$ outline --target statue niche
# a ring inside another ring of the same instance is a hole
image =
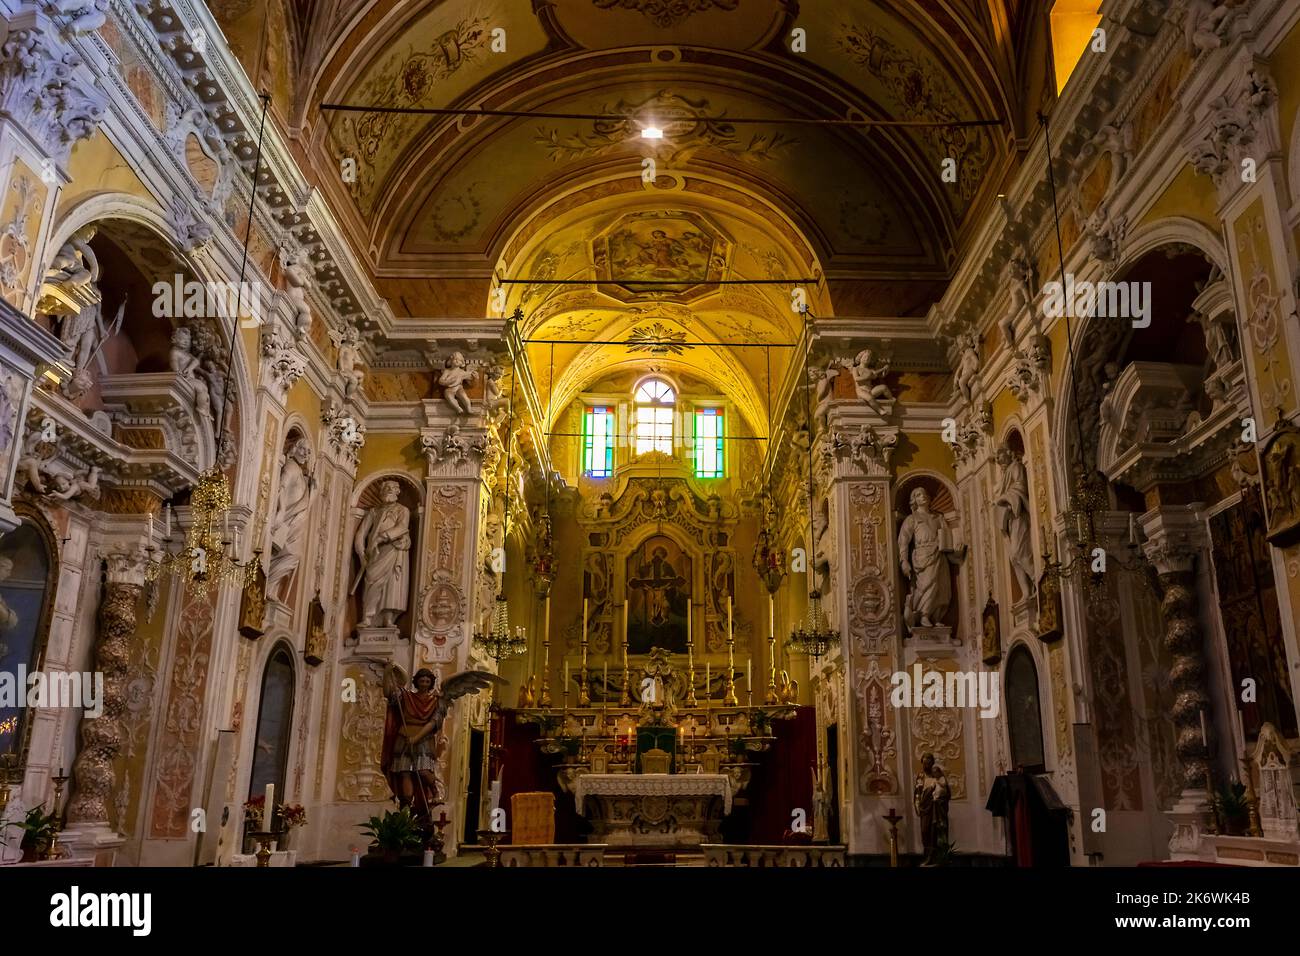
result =
[[[691,605],[691,578],[693,567],[692,559],[675,540],[665,535],[655,535],[645,540],[640,547],[628,556],[626,563],[629,650],[633,653],[648,653],[654,646],[678,653],[686,653],[687,621]]]
[[[399,636],[409,639],[411,627],[409,608],[420,504],[418,495],[410,483],[391,476],[372,481],[358,499],[358,518],[352,538],[353,552],[351,592],[354,596],[353,611],[358,640],[362,643],[390,643]]]

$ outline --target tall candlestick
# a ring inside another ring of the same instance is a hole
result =
[[[608,698],[608,660],[607,657],[603,664],[602,697],[602,706],[606,705]]]
[[[570,675],[569,662],[565,659],[564,666],[564,683],[563,687],[564,701],[564,707],[567,711],[568,702]]]
[[[775,680],[776,674],[776,650],[775,641],[776,637],[775,620],[775,600],[773,594],[769,594],[769,638],[768,642],[769,672],[768,686],[765,697],[765,705],[774,705],[779,702],[776,692]]]
[[[752,677],[752,654],[747,660],[747,683],[748,705],[752,707],[753,694]]]
[[[697,706],[697,700],[695,688],[695,677],[693,653],[692,623],[694,603],[688,601],[687,618],[688,681],[687,685],[686,706],[691,707]]]
[[[709,706],[711,699],[711,662],[706,661],[706,679],[705,683],[706,699],[706,707]]]
[[[589,601],[584,596],[583,607],[583,625],[582,629],[580,685],[578,695],[578,707],[586,707],[590,705],[590,696],[588,686],[588,611]]]
[[[538,707],[548,708],[553,704],[549,684],[549,625],[550,599],[549,594],[545,599],[544,606],[543,639],[544,661],[541,675],[542,679]]]
[[[726,641],[728,656],[727,671],[725,685],[724,706],[736,706],[738,702],[735,692],[734,665],[734,616],[732,595],[728,594],[728,629]]]
[[[628,658],[629,614],[629,602],[625,599],[623,609],[624,638],[622,643],[623,657],[622,691],[620,697],[620,706],[630,706],[631,702],[630,689],[630,676]]]

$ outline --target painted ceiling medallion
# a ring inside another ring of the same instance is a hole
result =
[[[593,0],[594,5],[599,9],[606,10],[615,8],[640,12],[659,27],[666,28],[674,26],[689,18],[693,14],[714,9],[732,11],[738,8],[739,0]]]
[[[730,259],[732,243],[713,223],[695,212],[654,210],[622,216],[593,240],[592,250],[599,291],[626,302],[652,298],[657,301],[668,297],[677,302],[687,301],[716,290]]]
[[[629,352],[649,351],[652,355],[680,354],[690,347],[679,343],[685,343],[686,332],[672,330],[657,322],[649,326],[639,326],[632,329],[627,340]]]

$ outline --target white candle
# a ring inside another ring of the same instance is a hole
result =
[[[275,787],[273,783],[268,783],[265,788],[263,818],[262,830],[269,832],[272,830],[274,815],[274,799]]]
[[[354,867],[359,867],[360,853],[355,847],[352,850],[350,866]]]
[[[434,855],[432,849],[425,849],[423,854],[422,863],[422,867],[433,867]]]
[[[584,598],[583,605],[582,634],[582,642],[585,644],[588,638],[588,615],[589,599]]]
[[[711,663],[706,661],[706,679],[705,683],[706,703],[708,702],[710,693],[711,677]]]
[[[567,708],[567,700],[569,688],[570,671],[569,667],[569,663],[566,659],[564,666],[564,695],[565,705]]]
[[[747,687],[752,695],[752,655],[747,661]]]

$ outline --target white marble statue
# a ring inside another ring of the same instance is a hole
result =
[[[306,292],[308,281],[307,270],[295,256],[286,250],[281,251],[281,263],[284,273],[287,288],[285,294],[289,301],[293,314],[293,331],[295,338],[301,339],[310,332],[311,322],[311,312],[306,300]]]
[[[170,368],[177,376],[178,384],[184,396],[194,409],[198,427],[211,440],[215,441],[215,428],[208,381],[202,373],[200,359],[192,352],[192,335],[189,328],[180,327],[173,330],[169,361]]]
[[[46,497],[68,501],[83,495],[97,501],[100,496],[99,479],[100,467],[91,465],[84,479],[59,473],[52,475],[46,491]]]
[[[472,408],[470,399],[465,389],[465,383],[476,381],[478,373],[468,367],[463,353],[456,351],[447,360],[437,382],[444,388],[444,398],[448,405],[458,414],[469,414]]]
[[[857,396],[874,412],[882,417],[888,414],[894,398],[884,379],[889,370],[889,362],[874,364],[872,349],[862,349],[854,359],[850,368]]]
[[[829,406],[833,396],[834,382],[841,370],[835,359],[831,359],[824,370],[810,369],[809,373],[814,383],[809,387],[815,387],[814,410],[814,420],[818,429],[824,431],[828,425]]]
[[[74,233],[54,256],[44,276],[45,282],[67,289],[90,285],[98,281],[100,269],[97,257],[89,244],[96,231],[94,225],[88,225]]]
[[[380,485],[381,503],[369,509],[361,521],[354,538],[354,550],[362,566],[353,585],[354,592],[361,585],[361,609],[357,627],[394,627],[397,617],[406,611],[408,601],[410,537],[409,530],[410,510],[398,501],[400,487],[397,481],[387,480]]]
[[[904,619],[910,631],[917,627],[940,627],[951,601],[951,587],[949,563],[961,559],[952,548],[947,524],[943,516],[930,511],[930,499],[924,488],[916,487],[908,498],[911,512],[902,522],[897,542],[903,576],[912,583],[904,606]]]
[[[106,23],[110,0],[47,0],[47,6],[51,13],[61,18],[69,18],[66,23],[67,29],[74,35],[87,34],[97,30]]]
[[[1007,553],[1023,600],[1034,593],[1034,567],[1030,523],[1030,500],[1025,466],[1009,445],[1004,443],[996,450],[996,461],[1003,470],[1000,485],[993,503],[998,514],[1000,530],[1006,541]]]
[[[59,338],[68,349],[72,360],[73,375],[64,391],[74,398],[84,393],[90,386],[89,367],[101,344],[120,330],[124,318],[125,300],[119,307],[111,325],[104,326],[101,302],[97,300],[92,304],[82,307],[76,314],[64,315],[59,330]]]
[[[360,348],[360,335],[355,327],[347,325],[341,331],[331,330],[329,334],[337,349],[337,368],[343,380],[345,398],[350,397],[359,390],[364,380],[365,372],[359,366],[363,363]]]
[[[301,543],[305,535],[309,510],[312,479],[309,469],[311,450],[306,438],[297,437],[287,450],[280,474],[275,511],[270,527],[271,548],[266,587],[267,596],[283,602],[293,574],[301,562]]]
[[[955,387],[965,403],[969,404],[973,402],[978,382],[980,359],[978,347],[979,337],[972,332],[958,336],[959,354],[958,364],[954,375]]]

